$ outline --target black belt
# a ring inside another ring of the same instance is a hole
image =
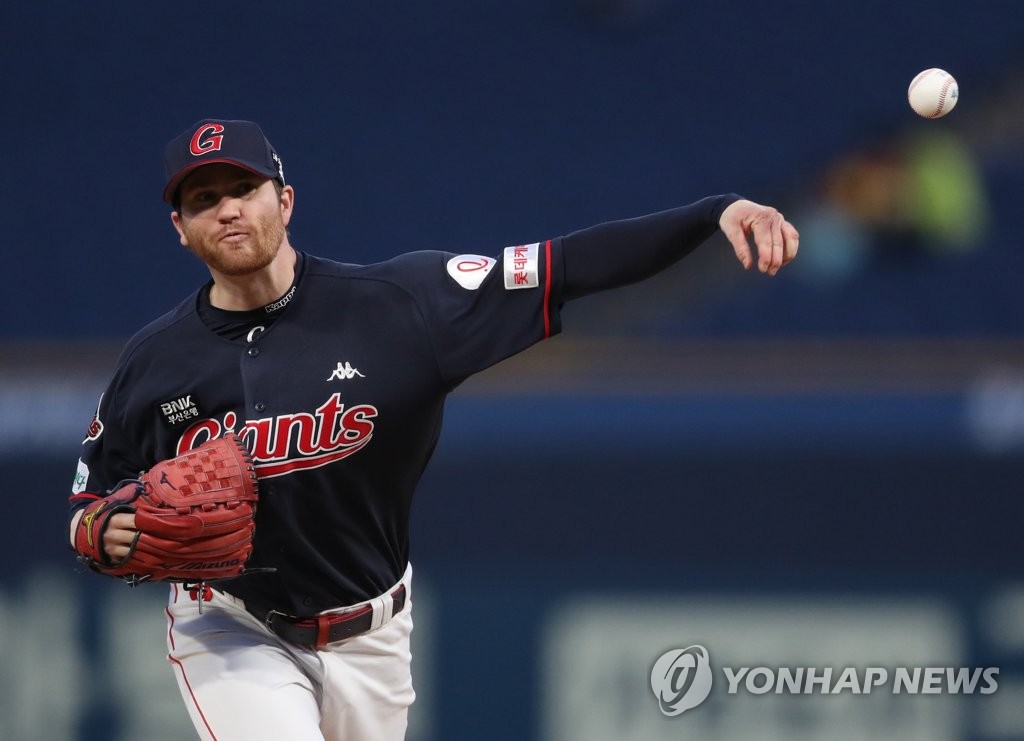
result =
[[[320,615],[307,618],[294,618],[272,610],[249,609],[249,611],[278,636],[291,643],[310,648],[323,648],[326,644],[358,636],[370,631],[373,626],[373,609],[371,605],[366,605],[344,613]],[[404,584],[399,586],[390,593],[393,603],[392,616],[397,615],[404,607],[406,600],[406,588]]]

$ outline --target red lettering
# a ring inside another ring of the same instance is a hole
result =
[[[346,440],[352,443],[369,437],[372,433],[374,425],[371,420],[377,416],[377,408],[367,405],[360,405],[347,410],[342,419],[342,433]]]
[[[306,470],[329,464],[355,453],[367,444],[371,438],[378,409],[371,405],[358,405],[347,410],[341,402],[340,393],[335,393],[316,409],[315,414],[297,413],[246,421],[237,433],[251,453],[261,477],[276,476],[300,470]],[[221,435],[223,430],[233,430],[238,417],[230,411],[224,418],[224,427],[215,419],[204,420],[187,429],[180,439],[177,446],[179,455]]]
[[[277,443],[275,447],[275,458],[282,459],[288,457],[288,453],[291,446],[292,429],[297,427],[298,431],[296,442],[297,452],[302,455],[313,455],[319,451],[316,441],[316,422],[311,415],[302,413],[291,415],[278,416],[276,428]]]
[[[183,434],[178,443],[177,448],[176,455],[181,455],[210,440],[217,438],[221,433],[221,426],[215,419],[208,419],[197,423],[188,428]]]
[[[315,414],[320,420],[320,427],[318,445],[321,450],[331,450],[344,443],[341,437],[342,429],[336,436],[335,431],[338,424],[339,415],[344,411],[344,405],[340,403],[340,393],[336,393],[331,396],[316,410]]]
[[[274,444],[273,433],[273,417],[245,422],[243,429],[247,433],[241,435],[246,442],[254,459],[258,461],[273,460],[276,456],[276,451],[269,448]],[[248,439],[248,432],[252,432],[252,441]]]

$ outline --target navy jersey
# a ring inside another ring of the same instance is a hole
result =
[[[563,278],[561,240],[507,248],[497,258],[430,251],[410,253],[372,266],[347,265],[304,254],[294,292],[272,325],[233,342],[205,325],[197,310],[202,290],[141,331],[126,345],[85,440],[72,497],[82,492],[104,493],[119,482],[232,429],[241,436],[252,453],[261,480],[252,568],[273,567],[218,584],[221,588],[255,605],[302,617],[374,597],[399,580],[409,559],[409,520],[413,493],[438,440],[445,396],[469,376],[560,331],[558,307]]]

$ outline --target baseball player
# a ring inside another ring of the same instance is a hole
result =
[[[180,242],[206,264],[213,279],[127,342],[88,429],[70,499],[70,540],[80,554],[91,545],[90,563],[124,564],[145,528],[130,509],[117,509],[99,529],[95,515],[117,483],[227,435],[237,436],[250,456],[260,484],[252,552],[240,576],[212,581],[170,582],[167,652],[194,726],[203,739],[335,739],[402,740],[414,695],[410,673],[412,581],[409,547],[410,506],[414,491],[438,440],[445,397],[466,378],[560,331],[560,307],[568,300],[647,278],[680,259],[721,228],[743,266],[773,275],[798,252],[798,231],[776,210],[729,194],[630,220],[602,224],[564,236],[472,254],[421,250],[372,265],[342,264],[293,249],[287,230],[295,205],[295,189],[286,183],[281,159],[255,122],[208,119],[197,122],[168,143],[164,154],[167,178],[163,195]]]

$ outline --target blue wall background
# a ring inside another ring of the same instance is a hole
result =
[[[712,193],[732,191],[793,208],[838,156],[901,130],[957,126],[1020,74],[1023,27],[1013,0],[895,4],[877,0],[833,6],[796,2],[673,3],[666,0],[522,0],[464,3],[303,3],[287,7],[261,0],[155,8],[131,3],[12,2],[3,10],[3,101],[5,252],[17,257],[18,276],[0,297],[0,337],[15,339],[121,338],[185,293],[205,274],[196,260],[181,254],[161,200],[163,143],[203,116],[258,119],[284,157],[287,176],[299,190],[293,238],[301,248],[360,263],[419,248],[490,250],[679,204]],[[958,117],[927,123],[909,113],[905,87],[918,71],[932,65],[954,70],[964,91]],[[858,330],[855,320],[834,321],[861,290],[846,295],[800,296],[798,311],[770,322],[746,315],[743,331]],[[1021,324],[1005,310],[991,315],[969,300],[956,302],[962,331],[1000,330],[1018,332]],[[1014,192],[1020,191],[1019,146],[1008,174],[1005,150],[993,165]],[[791,291],[772,288],[772,299],[747,288],[774,310],[792,303]],[[995,260],[970,274],[972,286],[1001,273]],[[913,287],[916,296],[946,288],[940,275]],[[953,325],[941,315],[923,319],[941,330]],[[806,318],[810,306],[833,321],[816,323]],[[891,311],[887,323],[862,319],[871,331],[894,324]]]
[[[202,266],[179,248],[161,199],[163,143],[202,116],[258,119],[281,153],[297,198],[292,242],[314,253],[361,263],[424,247],[484,253],[732,190],[779,206],[796,221],[813,210],[823,177],[843,158],[906,134],[940,131],[960,138],[975,155],[990,212],[989,229],[962,253],[870,262],[836,279],[795,265],[774,281],[742,273],[718,240],[650,283],[566,307],[566,335],[492,377],[516,382],[469,384],[452,396],[444,437],[417,498],[413,536],[419,576],[432,609],[423,626],[431,646],[418,739],[544,739],[543,640],[549,615],[583,592],[627,603],[630,595],[758,594],[937,598],[962,619],[966,661],[1004,666],[1006,704],[1018,701],[1024,649],[996,640],[986,606],[1022,583],[1019,484],[1024,467],[1024,315],[1019,220],[1024,185],[1019,82],[1024,65],[1024,19],[1015,0],[827,3],[678,3],[667,0],[520,0],[456,2],[139,4],[48,2],[7,4],[0,13],[3,256],[9,275],[0,299],[0,467],[9,525],[0,545],[1,680],[10,698],[41,659],[23,658],[16,606],[43,574],[58,573],[57,590],[74,605],[76,654],[106,667],[97,672],[50,655],[39,686],[70,680],[68,739],[132,738],[125,704],[108,690],[133,662],[119,653],[117,636],[128,630],[121,585],[77,574],[63,540],[64,500],[81,436],[120,342],[206,279]],[[906,105],[905,88],[916,72],[935,65],[955,72],[963,93],[956,112],[939,121],[918,120]],[[972,705],[959,739],[1024,737],[985,725],[985,707]],[[551,390],[549,366],[579,346],[578,382]],[[11,703],[0,711],[0,738],[36,738],[12,712],[28,711]],[[709,358],[674,367],[672,349],[710,341]],[[621,356],[638,337],[654,349],[624,371]],[[830,248],[807,233],[800,254],[810,264]],[[179,738],[180,710],[173,697],[165,738]]]

